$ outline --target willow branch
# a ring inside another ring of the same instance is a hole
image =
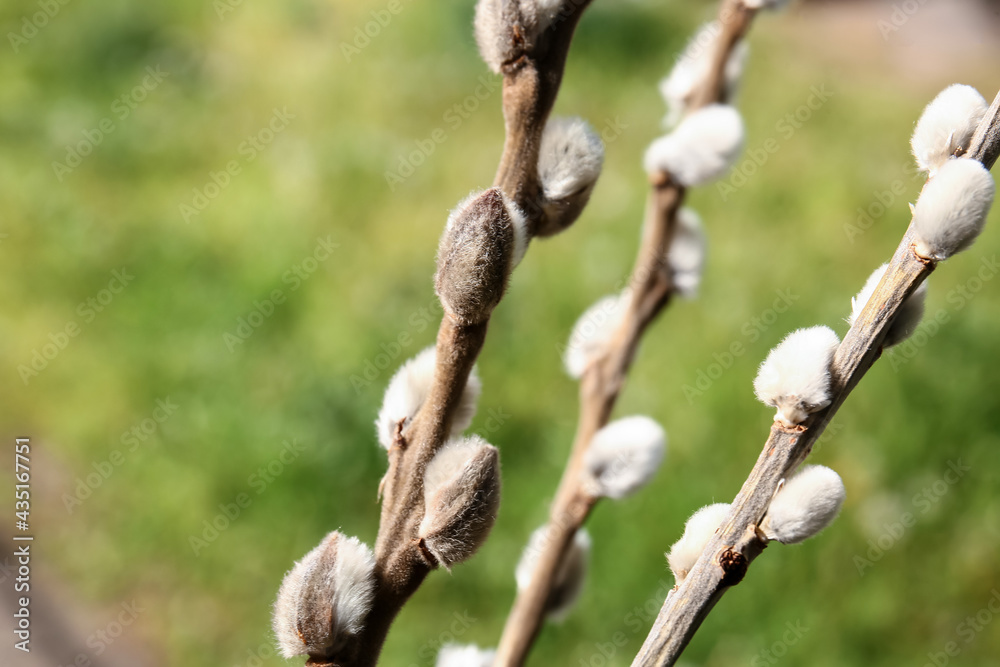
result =
[[[667,258],[679,211],[687,190],[667,173],[662,172],[652,178],[639,252],[629,281],[630,295],[624,317],[600,356],[586,368],[580,380],[580,406],[577,428],[570,454],[550,510],[545,543],[535,562],[530,584],[519,591],[505,625],[494,664],[499,667],[516,667],[523,665],[545,619],[547,600],[554,587],[561,562],[566,556],[575,534],[583,525],[599,498],[590,495],[584,485],[584,457],[595,434],[607,424],[625,382],[641,339],[647,328],[666,307],[674,290]],[[725,66],[732,52],[748,29],[755,11],[746,8],[740,0],[725,0],[720,11],[721,31],[708,73],[687,112],[724,100],[726,92]]]
[[[752,471],[733,502],[728,516],[703,551],[696,564],[683,581],[667,598],[647,638],[633,663],[633,667],[673,665],[710,611],[728,589],[742,580],[750,563],[762,552],[765,545],[757,536],[757,529],[781,480],[789,477],[811,452],[812,447],[865,374],[881,356],[883,341],[898,310],[935,268],[936,263],[919,257],[913,250],[914,232],[912,222],[895,252],[880,283],[836,352],[831,369],[831,404],[795,428],[786,428],[776,422]],[[966,156],[978,160],[990,169],[1000,153],[1000,97],[999,93],[976,132]]]
[[[417,532],[424,517],[424,473],[431,460],[448,439],[452,420],[487,333],[488,319],[474,324],[463,323],[446,310],[437,335],[435,373],[428,398],[407,426],[396,434],[396,441],[390,449],[388,470],[381,486],[383,500],[379,530],[375,548],[375,589],[373,603],[360,635],[347,654],[333,662],[311,657],[307,666],[369,667],[375,665],[393,620],[436,564],[421,547]],[[577,21],[590,0],[571,4],[554,22],[531,50],[523,50],[514,61],[503,64],[503,103],[507,134],[496,182],[528,216],[531,236],[544,226],[544,216],[538,203],[541,191],[537,167],[541,134],[558,92],[570,43]],[[517,3],[506,2],[505,12]]]

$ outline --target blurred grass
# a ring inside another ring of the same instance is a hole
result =
[[[52,566],[85,600],[110,607],[133,595],[153,610],[141,620],[142,634],[171,665],[246,664],[248,652],[270,642],[269,607],[284,571],[332,528],[374,541],[378,519],[375,491],[385,464],[370,427],[392,370],[434,338],[433,258],[445,215],[458,198],[490,183],[503,138],[499,96],[494,92],[456,126],[450,110],[492,77],[477,57],[470,30],[472,2],[409,4],[348,62],[341,49],[384,3],[235,3],[220,19],[214,4],[190,2],[140,4],[105,0],[64,6],[34,38],[0,60],[0,299],[0,357],[9,373],[0,408],[6,431],[32,434],[63,471],[47,488],[42,507]],[[588,526],[595,538],[590,582],[574,614],[542,633],[531,664],[628,665],[651,623],[657,589],[672,582],[661,556],[694,508],[734,496],[760,449],[771,415],[753,400],[750,380],[768,349],[792,328],[826,322],[843,332],[850,297],[896,244],[920,185],[906,170],[908,133],[923,104],[951,79],[904,86],[889,71],[855,70],[804,49],[790,16],[761,18],[741,99],[752,150],[774,136],[781,148],[725,201],[716,187],[698,190],[690,197],[711,232],[711,262],[698,301],[675,304],[647,335],[618,414],[647,413],[664,423],[672,437],[669,459],[653,486],[627,502],[601,504]],[[787,664],[919,664],[959,637],[956,626],[985,607],[998,582],[999,537],[996,332],[1000,325],[1000,292],[988,280],[965,308],[949,291],[968,282],[1000,246],[1000,233],[991,226],[972,250],[940,267],[931,282],[928,313],[944,309],[951,319],[908,358],[890,352],[853,395],[816,459],[842,472],[850,498],[841,519],[819,539],[795,548],[773,547],[716,609],[685,655],[689,665],[769,664],[761,656],[796,622],[810,629],[787,649]],[[479,367],[486,387],[474,427],[502,449],[505,497],[497,528],[480,555],[451,574],[432,575],[401,615],[385,649],[384,664],[431,664],[457,613],[477,619],[457,640],[494,646],[513,595],[512,567],[529,532],[543,520],[575,427],[576,389],[561,371],[557,349],[580,312],[619,283],[631,265],[646,192],[638,157],[658,131],[662,105],[654,85],[712,4],[596,3],[579,28],[556,113],[586,116],[598,129],[621,125],[591,204],[574,228],[554,240],[534,243],[495,317]],[[67,513],[63,498],[101,461],[167,396],[180,407],[82,505]],[[82,331],[25,387],[16,370],[72,319]],[[106,116],[115,119],[112,131],[60,182],[51,166]],[[228,529],[195,555],[190,539],[242,492],[252,500]],[[231,353],[223,338],[276,289],[288,299]],[[391,191],[384,176],[439,127],[447,137],[411,176]],[[906,192],[853,244],[844,229],[898,180]],[[861,576],[855,562],[906,511],[918,521]],[[962,647],[961,664],[999,664],[1000,634],[991,626]],[[136,279],[88,323],[77,310],[124,267]],[[180,211],[232,159],[242,171],[187,223]],[[170,74],[122,120],[111,107],[157,65]],[[778,124],[821,84],[835,94],[789,137]],[[240,144],[266,126],[276,108],[295,116],[251,162]],[[924,511],[915,499],[960,459],[973,469]],[[328,236],[340,247],[296,288],[286,275]],[[746,347],[702,395],[684,393],[736,340]],[[749,323],[769,310],[777,290],[791,290],[795,305],[762,330]],[[0,22],[16,31],[37,6],[20,0],[0,7]],[[261,488],[262,470],[275,463],[287,438],[305,447]],[[952,77],[995,90],[996,75],[987,64]]]

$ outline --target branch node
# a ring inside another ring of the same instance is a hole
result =
[[[729,546],[719,555],[719,564],[724,573],[721,583],[724,586],[728,587],[737,585],[742,581],[747,571],[749,563],[747,559],[742,553],[735,551]]]

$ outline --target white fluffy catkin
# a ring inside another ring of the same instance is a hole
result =
[[[539,37],[557,17],[565,0],[514,0],[507,3],[510,13],[504,14],[504,0],[478,0],[474,22],[475,37],[482,57],[491,70],[496,73],[500,73],[502,65],[513,60],[525,51],[531,51]],[[518,47],[518,40],[515,35],[519,35],[522,46]],[[515,33],[515,24],[519,27]]]
[[[370,548],[355,538],[333,531],[315,548],[308,553],[286,574],[279,591],[273,614],[273,628],[277,638],[280,653],[286,658],[309,654],[332,657],[346,645],[350,638],[361,632],[364,620],[371,608],[375,585],[374,576],[375,558]]]
[[[760,529],[767,539],[789,544],[801,542],[819,533],[835,519],[844,501],[846,493],[842,480],[836,472],[824,466],[804,466],[797,474],[787,481],[774,497],[761,524]]]
[[[591,539],[587,531],[582,528],[575,533],[568,550],[558,568],[545,607],[546,616],[552,620],[558,620],[564,617],[572,608],[579,596],[585,580],[591,547]],[[531,585],[531,580],[538,558],[548,541],[548,525],[543,525],[533,532],[516,567],[515,576],[519,593]]]
[[[436,361],[436,346],[430,346],[405,363],[392,378],[387,388],[379,414],[375,422],[378,439],[381,445],[387,450],[392,447],[397,426],[401,422],[404,429],[426,400],[431,387]],[[470,424],[475,414],[478,398],[481,392],[481,382],[474,367],[470,374],[454,416],[451,431],[452,437],[461,434]]]
[[[604,158],[604,148],[601,139],[584,119],[573,117],[550,118],[545,127],[540,144],[538,171],[545,197],[550,200],[561,200],[591,188],[600,174]]]
[[[686,523],[683,535],[671,548],[667,556],[668,563],[678,584],[682,582],[695,564],[705,547],[729,512],[731,506],[727,503],[715,503],[701,508],[690,517]]]
[[[632,494],[644,486],[653,478],[662,462],[666,452],[666,433],[657,422],[647,416],[632,416],[619,419],[606,425],[595,434],[585,454],[584,467],[585,484],[589,493],[595,496],[619,499]]]
[[[739,112],[732,106],[715,104],[704,107],[690,114],[669,134],[653,141],[647,149],[644,159],[644,166],[648,174],[668,172],[683,186],[700,186],[723,176],[730,168],[742,151],[744,140],[744,127]]]
[[[585,311],[575,324],[563,356],[564,366],[568,375],[575,379],[581,378],[596,354],[600,353],[607,341],[621,322],[628,306],[630,295],[627,291],[620,294],[604,297]]]
[[[967,149],[977,127],[988,109],[988,103],[976,89],[968,85],[954,84],[945,89],[926,107],[917,124],[911,139],[911,147],[919,169],[928,172],[931,176],[952,157],[957,149]]]
[[[440,649],[436,662],[436,667],[491,667],[496,657],[496,649],[481,649],[475,645],[446,645]]]
[[[928,283],[924,281],[900,307],[885,336],[883,347],[888,348],[903,342],[913,334],[923,317]],[[853,325],[868,302],[882,278],[888,265],[884,263],[872,273],[859,293],[852,300],[852,311],[848,320],[849,326]]]
[[[989,171],[978,161],[966,158],[951,159],[942,165],[935,176],[928,181],[914,208],[913,219],[916,235],[915,251],[922,257],[939,261],[944,260],[969,247],[979,235],[984,225],[995,195],[995,184]]]
[[[707,242],[699,215],[691,209],[684,207],[678,211],[674,235],[668,251],[667,262],[671,270],[674,289],[684,298],[693,298],[697,296],[705,263]]]
[[[664,121],[665,127],[672,128],[687,113],[691,99],[697,87],[703,83],[708,75],[721,27],[719,21],[713,21],[702,26],[688,43],[676,62],[669,75],[660,82],[659,88],[668,108],[668,113]],[[748,46],[742,41],[731,50],[725,69],[725,80],[724,103],[731,103],[739,86],[748,52]]]
[[[794,331],[772,350],[760,367],[754,382],[754,387],[757,398],[767,405],[777,408],[775,420],[787,426],[793,426],[805,420],[809,414],[826,407],[830,401],[830,365],[840,340],[832,329],[824,325]]]

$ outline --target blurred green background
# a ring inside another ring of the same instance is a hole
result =
[[[375,490],[386,465],[371,426],[394,368],[433,341],[438,317],[431,281],[437,240],[450,207],[470,191],[490,185],[503,138],[498,82],[477,56],[471,32],[472,0],[402,4],[394,15],[385,1],[16,2],[0,7],[5,36],[0,59],[0,358],[6,371],[0,402],[4,441],[28,434],[33,439],[36,583],[58,601],[57,632],[38,617],[37,664],[66,665],[83,654],[95,664],[274,666],[269,608],[285,570],[334,528],[373,544],[379,518]],[[708,186],[691,194],[710,234],[710,261],[698,300],[673,304],[645,339],[617,414],[648,414],[666,425],[671,451],[655,483],[628,501],[601,503],[588,525],[594,539],[590,578],[577,608],[563,624],[545,626],[531,665],[629,665],[671,580],[663,555],[695,508],[734,497],[765,440],[772,413],[754,400],[751,380],[769,348],[795,327],[824,323],[843,334],[851,297],[897,244],[921,184],[908,158],[908,136],[924,104],[949,82],[969,82],[991,99],[1000,85],[996,10],[972,2],[928,3],[900,20],[889,3],[803,3],[757,20],[739,105],[746,116],[748,157],[731,191]],[[1000,622],[987,607],[1000,593],[998,350],[997,214],[977,245],[938,268],[931,280],[928,311],[948,321],[920,331],[913,346],[886,355],[850,398],[814,459],[842,473],[848,502],[834,527],[802,547],[771,547],[709,617],[683,658],[686,665],[876,665],[925,664],[1000,665]],[[656,86],[696,25],[714,16],[714,2],[596,1],[579,26],[555,113],[585,116],[608,140],[605,169],[583,218],[560,237],[533,243],[493,321],[479,365],[485,388],[473,428],[502,449],[503,509],[489,542],[472,562],[430,577],[402,613],[384,650],[386,665],[430,665],[442,641],[495,645],[514,594],[513,566],[530,531],[542,522],[574,433],[577,386],[561,371],[559,350],[580,312],[617,286],[631,268],[647,188],[640,158],[665,113]],[[92,640],[131,599],[144,609],[112,643]],[[388,183],[403,161],[416,168],[399,183]],[[786,313],[770,311],[779,293],[792,296]],[[969,468],[954,484],[943,480],[957,462]],[[746,352],[725,356],[734,341]]]

